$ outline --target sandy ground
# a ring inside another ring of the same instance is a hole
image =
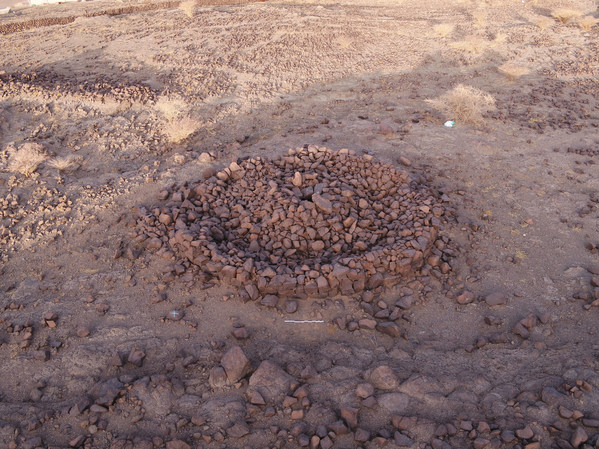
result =
[[[104,14],[116,4],[100,2],[25,9],[0,17],[0,249],[0,447],[169,448],[280,447],[548,448],[599,447],[599,378],[596,291],[598,280],[599,96],[599,26],[583,29],[576,18],[561,23],[550,14],[564,5],[597,19],[597,5],[590,1],[382,1],[296,1],[142,9],[153,3],[121,3],[135,8]],[[361,295],[298,299],[296,313],[243,300],[237,287],[177,275],[171,261],[139,246],[136,210],[165,203],[162,192],[198,182],[209,167],[221,168],[243,156],[274,157],[304,144],[366,152],[409,171],[414,178],[433,188],[454,213],[442,227],[451,272],[439,279],[425,273],[387,289],[376,289],[371,304]],[[425,99],[436,98],[461,83],[492,94],[497,105],[478,127],[458,121],[453,129],[442,124],[453,117],[436,111]],[[371,317],[401,301],[398,323],[406,335],[399,339],[370,328]],[[40,149],[38,166],[17,165],[19,149],[36,153]],[[498,69],[507,62],[527,69],[528,73],[511,80]],[[224,379],[221,366],[242,367],[239,375]],[[310,324],[285,323],[287,319],[324,321]]]

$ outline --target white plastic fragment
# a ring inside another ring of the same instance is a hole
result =
[[[444,124],[445,127],[452,128],[455,126],[455,121],[454,121],[448,120],[450,121],[446,121]]]

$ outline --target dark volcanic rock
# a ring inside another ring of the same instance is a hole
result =
[[[389,390],[393,389],[397,387],[399,383],[398,378],[390,367],[386,365],[382,365],[372,370],[369,377],[370,382],[375,388],[383,390]]]
[[[242,349],[238,346],[232,346],[223,356],[221,360],[221,364],[225,371],[229,383],[234,383],[238,381],[250,372],[251,368],[251,364],[245,355]]]
[[[487,305],[492,306],[505,305],[507,302],[507,297],[502,293],[496,292],[490,294],[485,297],[485,301]]]
[[[274,363],[267,360],[262,362],[256,371],[252,375],[249,380],[249,386],[258,391],[267,402],[272,402],[284,395],[293,387],[297,385],[296,379],[287,373]]]

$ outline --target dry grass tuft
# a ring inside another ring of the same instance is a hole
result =
[[[571,20],[578,17],[582,16],[583,14],[581,11],[569,8],[557,8],[551,12],[552,17],[553,17],[560,22],[566,24]]]
[[[155,104],[155,109],[161,114],[169,121],[173,120],[188,113],[189,107],[183,99],[178,97],[174,97],[160,96],[157,100]]]
[[[579,27],[585,32],[590,32],[592,27],[598,24],[599,23],[599,19],[596,18],[592,16],[584,16],[579,19],[578,22]]]
[[[168,139],[172,143],[178,143],[184,140],[197,131],[203,124],[200,122],[190,117],[183,117],[171,120],[167,122],[163,130]]]
[[[56,157],[50,160],[47,165],[58,170],[60,172],[72,172],[76,170],[80,167],[81,161],[81,157],[70,155],[63,157]]]
[[[445,37],[452,33],[454,30],[455,26],[452,24],[438,24],[433,27],[433,31],[439,36],[441,37]]]
[[[530,73],[530,69],[526,67],[517,65],[512,63],[506,63],[497,68],[499,71],[507,77],[512,82],[521,77]]]
[[[28,142],[22,145],[9,156],[8,169],[11,171],[20,173],[27,177],[31,176],[37,169],[42,162],[47,159],[47,156],[42,145]]]
[[[185,13],[188,17],[193,18],[196,4],[194,0],[190,0],[186,1],[180,2],[179,9]]]
[[[547,17],[541,17],[532,21],[536,26],[542,30],[546,29],[547,28],[553,24],[554,22],[553,20]]]
[[[489,41],[476,36],[468,36],[465,40],[461,41],[456,41],[449,43],[450,47],[457,50],[464,51],[478,55],[484,53],[488,49],[490,45]]]
[[[444,115],[449,119],[457,120],[458,122],[467,123],[479,126],[484,122],[482,114],[494,109],[495,105],[495,100],[491,95],[473,87],[460,84],[450,91],[435,99],[430,99],[424,100]]]

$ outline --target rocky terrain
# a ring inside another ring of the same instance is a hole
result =
[[[373,1],[286,0],[262,2],[85,2],[13,10],[0,20],[0,448],[180,449],[201,448],[599,448],[599,372],[597,330],[599,307],[599,170],[599,16],[596,1]]]

